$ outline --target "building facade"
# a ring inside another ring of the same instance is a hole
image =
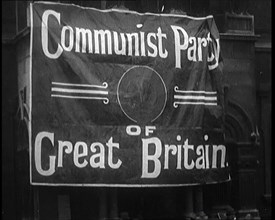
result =
[[[206,185],[199,187],[151,188],[140,189],[132,188],[97,188],[33,186],[29,184],[29,172],[28,131],[26,124],[28,107],[26,103],[27,95],[27,76],[29,72],[30,48],[29,3],[34,1],[2,1],[2,8],[2,215],[3,219],[119,219],[196,219],[193,213],[197,213],[197,219],[228,219],[271,219],[271,79],[271,0],[246,0],[242,1],[232,0],[160,0],[148,1],[57,1],[61,3],[71,3],[83,6],[104,9],[116,7],[143,12],[163,13],[178,12],[193,16],[204,16],[212,14],[220,31],[221,41],[221,48],[224,66],[223,70],[225,86],[225,130],[226,142],[229,149],[232,179],[229,183]],[[206,214],[199,216],[200,211]]]

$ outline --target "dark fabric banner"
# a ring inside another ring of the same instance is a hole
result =
[[[223,117],[222,72],[220,66],[220,50],[219,33],[212,16],[196,18],[184,15],[143,13],[116,9],[102,10],[81,7],[69,4],[37,2],[31,5],[31,63],[30,86],[30,159],[31,183],[38,185],[110,186],[135,187],[164,186],[176,186],[222,182],[230,180],[226,146],[224,145]]]

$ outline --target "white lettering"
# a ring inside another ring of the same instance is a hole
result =
[[[166,143],[165,147],[165,151],[164,162],[164,169],[169,169],[169,164],[168,166],[169,162],[169,151],[171,151],[171,154],[176,155],[177,153],[177,149],[176,145],[167,145]]]
[[[84,168],[88,163],[86,159],[84,158],[83,162],[81,163],[79,162],[79,158],[87,156],[88,154],[87,144],[84,142],[77,142],[74,147],[74,159],[73,157],[74,163],[75,165],[80,168]],[[80,153],[80,147],[82,147],[82,153]]]
[[[65,51],[69,51],[68,52],[72,50],[74,43],[73,45],[74,41],[74,38],[73,31],[72,27],[68,26],[64,26],[62,29],[61,34],[61,45]],[[66,31],[69,31],[69,44],[67,47],[66,44]]]
[[[92,33],[89,29],[77,28],[76,29],[76,46],[75,50],[76,52],[80,52],[80,42],[82,42],[82,53],[86,53],[86,49],[87,39],[88,37],[89,53],[92,53],[93,48],[92,41]],[[104,52],[105,54],[105,49]]]
[[[98,142],[94,143],[93,143],[90,148],[93,153],[97,152],[96,151],[96,147],[100,148],[99,149],[99,153],[92,155],[90,159],[90,163],[91,167],[96,168],[105,168],[105,163],[104,165],[105,157],[105,152],[104,145]],[[100,161],[96,162],[96,158],[100,159],[98,160]]]
[[[162,44],[163,46],[162,38],[166,38],[167,40],[166,34],[162,34],[162,31],[160,27],[159,26],[157,34],[158,40],[159,56],[162,58],[166,58],[168,55],[168,51],[165,49],[164,53],[163,50]]]
[[[42,169],[41,154],[42,140],[45,138],[49,140],[51,143],[53,147],[54,145],[54,135],[53,133],[45,132],[42,132],[38,133],[35,139],[35,149],[34,153],[35,159],[34,157],[35,162],[35,166],[37,171],[42,175],[44,176],[48,176],[52,175],[55,171],[55,160],[56,156],[49,156],[49,168],[48,170],[44,170]]]
[[[153,132],[156,128],[156,126],[146,126],[145,129],[145,135],[148,136],[149,136],[150,133],[154,133]]]
[[[116,164],[113,163],[113,149],[114,147],[119,149],[119,144],[117,143],[113,143],[113,138],[112,136],[106,144],[107,145],[109,149],[108,154],[108,164],[111,168],[116,169],[118,169],[121,165],[122,163],[120,159],[119,158]]]
[[[122,33],[120,34],[121,38],[121,49],[119,49],[119,45],[118,34],[117,32],[113,32],[114,36],[114,50],[117,55],[126,55],[126,42],[125,35]]]
[[[182,28],[178,26],[171,25],[171,27],[174,33],[175,43],[175,67],[177,68],[181,68],[181,52],[182,50],[186,50],[188,46],[188,35],[186,31]],[[181,44],[181,37],[179,32],[181,32],[183,36],[183,44]]]
[[[58,13],[52,10],[47,10],[43,13],[42,18],[41,29],[42,47],[44,54],[48,57],[52,59],[56,59],[61,55],[63,51],[62,47],[58,44],[58,46],[56,52],[52,54],[52,53],[49,52],[48,47],[48,28],[49,30],[48,23],[48,19],[50,15],[53,15],[57,20],[60,25],[60,13]]]
[[[126,133],[129,135],[133,136],[137,136],[141,134],[141,128],[139,126],[135,125],[130,125],[126,127]]]
[[[56,166],[61,167],[63,167],[63,150],[65,146],[66,148],[65,152],[68,154],[72,152],[73,148],[73,146],[71,142],[67,141],[58,141],[58,165]]]
[[[105,44],[106,46],[105,39],[105,35],[107,36],[107,40],[108,54],[112,55],[112,47],[111,32],[108,30],[102,31],[104,30],[94,30],[95,44],[95,53],[98,54],[100,53],[99,50],[99,45],[101,45],[101,50],[101,54],[106,54],[106,53]],[[100,36],[100,40],[101,40],[99,44],[99,34]]]
[[[142,139],[142,174],[141,178],[157,178],[161,171],[161,163],[159,159],[159,158],[161,155],[162,150],[161,145],[162,147],[160,139],[159,139],[155,137],[154,138]],[[151,155],[149,155],[149,146],[153,146],[154,144],[155,148],[155,153]],[[153,162],[154,164],[154,170],[151,172],[149,172],[149,161]]]
[[[184,167],[189,170],[194,168],[194,162],[192,159],[190,164],[188,163],[189,157],[189,152],[187,151],[192,150],[194,150],[194,145],[189,145],[188,143],[188,139],[185,140],[187,141],[185,141],[183,146],[184,152]]]
[[[207,40],[204,38],[202,38],[198,37],[198,61],[202,61],[202,46],[205,47],[207,46]]]
[[[152,43],[151,38],[152,36],[156,41],[156,34],[154,33],[148,33],[147,37],[147,41],[148,45],[152,50],[153,48],[153,53],[151,53],[148,49],[148,56],[152,57],[156,57],[157,55],[157,51],[158,53],[157,47],[156,45]]]
[[[220,151],[221,153],[221,168],[224,168],[225,166],[225,159],[226,149],[224,145],[213,145],[213,149],[212,162],[212,168],[217,168],[217,152]]]
[[[126,33],[127,38],[128,42],[128,55],[131,56],[132,56],[132,37],[134,37],[135,45],[135,56],[139,56],[139,47],[138,34],[136,33]]]
[[[204,153],[204,149],[203,145],[199,145],[196,150],[196,154],[199,156],[196,161],[196,169],[205,169],[205,160]]]

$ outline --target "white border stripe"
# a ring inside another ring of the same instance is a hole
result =
[[[89,94],[95,94],[108,95],[108,91],[92,90],[88,90],[74,89],[70,89],[60,88],[54,87],[50,90],[54,92],[69,93],[74,93]]]
[[[187,18],[195,20],[201,20],[212,19],[214,15],[210,15],[205,17],[195,17],[186,15],[174,14],[164,14],[166,13],[160,14],[152,13],[148,12],[144,13],[140,13],[135,11],[118,9],[107,9],[103,10],[95,8],[89,7],[85,7],[73,4],[59,3],[43,1],[37,1],[33,4],[38,3],[44,4],[59,5],[76,6],[76,7],[84,9],[89,9],[97,11],[106,13],[107,12],[112,12],[127,13],[139,15],[151,15],[163,17],[176,17]]]
[[[174,95],[174,98],[177,99],[191,99],[198,100],[213,101],[217,101],[217,97],[213,97],[199,96],[193,96],[189,95],[183,96],[185,95]]]
[[[182,105],[217,105],[217,103],[213,103],[199,102],[174,102],[174,106],[175,104]]]
[[[45,186],[67,186],[80,187],[78,186],[87,187],[118,187],[137,188],[141,188],[160,187],[173,187],[186,186],[190,186],[201,185],[201,183],[181,184],[90,184],[68,183],[56,183],[58,184],[52,183],[32,183],[32,185],[35,185],[40,186],[38,185]],[[228,179],[227,179],[223,181],[214,181],[206,183],[207,185],[211,184],[215,184],[220,183],[231,181],[231,177],[229,174]]]
[[[32,164],[32,127],[32,62],[33,44],[33,3],[30,3],[30,27],[31,25],[30,32],[30,71],[29,75],[30,74],[29,78],[30,82],[29,88],[30,94],[29,100],[30,100],[29,120],[29,152],[30,174],[30,182],[32,185],[32,168],[31,170]]]

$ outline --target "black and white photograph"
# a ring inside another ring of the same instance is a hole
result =
[[[96,1],[2,1],[2,220],[272,220],[272,170],[271,129],[272,89],[271,72],[271,0],[121,0],[115,1],[100,0]]]

